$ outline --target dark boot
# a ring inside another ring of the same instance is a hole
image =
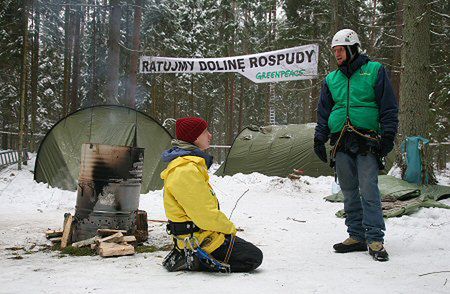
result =
[[[344,253],[360,251],[367,251],[367,247],[366,242],[359,241],[354,239],[351,236],[344,241],[340,243],[335,244],[333,247],[337,253]]]
[[[389,260],[389,256],[385,249],[382,242],[373,242],[369,244],[369,253],[374,259],[374,260],[382,262],[387,261]]]
[[[174,248],[164,259],[162,264],[169,272],[178,271],[188,270],[195,271],[199,269],[199,261],[196,256],[192,254],[186,255],[184,251],[179,251],[178,249]]]

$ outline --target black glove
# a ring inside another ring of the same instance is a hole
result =
[[[380,154],[382,157],[386,157],[391,150],[392,152],[392,150],[394,146],[394,135],[390,133],[386,133],[382,135],[381,134],[380,147],[380,151],[379,149]]]
[[[314,151],[321,161],[327,163],[327,156],[326,152],[325,143],[322,141],[316,138],[314,140]]]

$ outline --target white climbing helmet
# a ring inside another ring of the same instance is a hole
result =
[[[335,47],[336,46],[350,46],[356,44],[360,45],[361,46],[358,36],[356,32],[350,29],[342,29],[335,34],[332,40],[331,48]]]

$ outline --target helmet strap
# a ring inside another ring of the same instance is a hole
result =
[[[349,64],[353,59],[355,55],[352,51],[350,45],[346,45],[345,48],[346,48],[346,52],[348,56],[347,55],[348,59]]]

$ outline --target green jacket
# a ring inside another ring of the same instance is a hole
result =
[[[362,65],[349,79],[341,70],[336,70],[327,75],[326,82],[331,93],[334,104],[328,120],[328,126],[331,133],[336,133],[341,131],[348,117],[352,125],[360,129],[372,130],[377,132],[380,130],[379,111],[379,107],[377,103],[375,92],[375,84],[377,83],[378,73],[382,64],[370,61]]]

